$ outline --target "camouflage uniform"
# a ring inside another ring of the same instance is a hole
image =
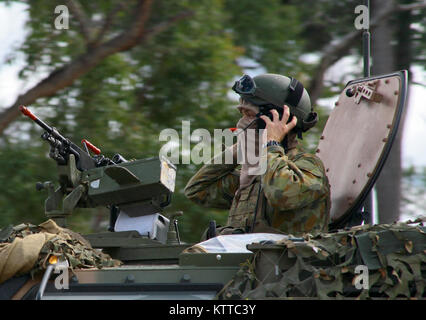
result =
[[[296,235],[306,232],[314,233],[327,231],[327,227],[329,220],[330,200],[329,183],[321,160],[314,155],[307,153],[299,146],[289,150],[286,155],[281,146],[269,146],[267,152],[267,166],[266,173],[261,176],[256,177],[251,185],[241,190],[239,188],[239,169],[236,164],[206,164],[190,180],[185,189],[185,193],[188,198],[202,206],[225,209],[230,209],[227,225],[232,227],[255,232],[280,232]],[[252,227],[256,206],[257,210],[254,229]],[[263,192],[258,193],[260,185]]]

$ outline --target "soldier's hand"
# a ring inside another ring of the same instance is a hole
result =
[[[297,122],[297,118],[294,116],[291,122],[287,123],[290,115],[290,111],[288,105],[283,106],[284,110],[283,115],[281,120],[279,120],[279,114],[275,109],[271,110],[273,116],[273,120],[270,120],[267,116],[263,115],[260,117],[264,120],[266,124],[267,136],[267,140],[268,142],[273,140],[279,142],[281,142],[284,137],[296,126]]]

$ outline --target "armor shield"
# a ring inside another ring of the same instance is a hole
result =
[[[331,201],[330,222],[334,225],[343,225],[359,210],[378,177],[393,143],[404,106],[406,101],[407,87],[407,70],[390,74],[371,77],[350,81],[341,93],[327,121],[317,149],[317,154],[324,163],[331,187]]]

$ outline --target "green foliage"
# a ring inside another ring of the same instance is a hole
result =
[[[245,62],[253,61],[267,72],[286,74],[296,77],[307,85],[312,76],[314,66],[301,60],[300,55],[307,53],[317,53],[332,40],[340,37],[353,30],[354,8],[359,1],[336,1],[227,0],[169,0],[154,2],[147,29],[154,30],[180,13],[190,11],[194,15],[169,25],[166,30],[146,39],[131,50],[110,56],[102,61],[92,70],[53,96],[37,100],[31,107],[34,112],[53,125],[77,144],[84,138],[101,148],[106,157],[120,152],[124,157],[138,159],[157,155],[164,142],[158,140],[160,130],[172,128],[181,133],[182,120],[191,120],[191,131],[201,127],[210,130],[234,126],[239,116],[235,109],[235,102],[229,94],[233,81],[244,72],[252,72]],[[0,153],[0,205],[2,209],[0,226],[25,222],[43,222],[45,192],[36,192],[34,186],[36,181],[57,180],[54,162],[47,157],[48,146],[39,141],[40,130],[25,120],[20,120],[14,126],[15,131],[2,137]],[[19,75],[24,79],[41,78],[74,60],[89,50],[81,31],[78,20],[71,15],[69,30],[55,30],[54,25],[54,8],[64,2],[59,0],[28,1],[28,6],[29,20],[26,24],[27,39],[17,53],[24,54],[26,64]],[[197,241],[212,218],[222,225],[226,221],[227,211],[205,209],[195,205],[184,197],[183,188],[198,166],[191,165],[178,165],[177,185],[172,204],[166,211],[184,210],[184,217],[180,219],[181,237],[187,241]],[[90,22],[89,35],[98,35],[103,26],[103,20],[115,9],[114,19],[103,39],[110,39],[127,28],[137,0],[79,1]],[[108,214],[97,210],[79,210],[70,219],[70,226],[81,232],[100,231],[99,221],[108,219]],[[303,142],[308,149],[313,150],[327,118],[325,110],[317,109],[320,113],[320,124],[307,135]],[[416,57],[424,56],[424,35],[416,32]],[[417,15],[414,20],[424,27],[424,16]],[[324,96],[332,96],[336,90],[328,88]],[[353,46],[359,49],[361,42]]]
[[[297,36],[301,33],[300,12],[296,5],[283,5],[282,1],[274,0],[257,1],[247,0],[238,1],[232,0],[227,0],[225,4],[228,17],[226,27],[230,30],[236,45],[242,47],[245,56],[253,59],[270,72],[296,75],[300,70],[301,65],[298,60],[302,50],[303,39]]]
[[[24,144],[18,145],[14,144],[4,143],[0,150],[0,182],[0,202],[1,212],[0,221],[2,226],[9,224],[15,224],[26,221],[38,222],[40,223],[45,220],[44,213],[44,202],[45,196],[42,192],[38,192],[35,187],[36,182],[49,180],[53,181],[57,179],[56,174],[56,165],[44,155],[46,153],[45,146],[41,146],[38,142],[29,148]]]
[[[156,156],[163,143],[158,140],[159,132],[166,128],[174,128],[181,132],[181,120],[191,120],[194,129],[200,127],[210,130],[233,125],[238,117],[227,95],[230,81],[242,72],[235,62],[239,53],[230,36],[222,30],[223,10],[221,1],[199,1],[193,3],[178,1],[156,2],[149,27],[153,28],[161,22],[184,10],[191,10],[195,13],[192,18],[172,25],[169,29],[130,51],[106,58],[91,71],[54,96],[40,99],[31,107],[34,112],[78,144],[84,137],[101,148],[106,157],[118,153],[129,159]],[[59,31],[45,21],[52,21],[52,12],[59,1],[45,1],[41,6],[30,5],[29,34],[21,50],[25,55],[27,64],[20,74],[24,79],[38,72],[49,72],[84,53],[84,42],[74,18],[70,20],[70,30]],[[22,149],[26,151],[21,154],[22,167],[31,163],[38,171],[38,175],[33,171],[21,172],[3,188],[10,190],[1,201],[0,205],[10,208],[0,219],[0,225],[25,221],[38,222],[43,218],[43,204],[46,193],[36,193],[34,187],[35,181],[56,180],[56,172],[54,162],[46,158],[47,145],[41,145],[38,139],[40,129],[31,130],[31,138],[37,141],[37,149],[30,141],[17,138],[18,132],[11,137],[4,137],[5,142],[16,154]],[[206,215],[204,209],[194,207],[183,195],[183,189],[195,168],[179,165],[177,185],[173,205],[169,210],[182,210],[186,213],[182,221],[183,236],[192,235],[189,240],[198,240],[209,219],[216,218],[217,214]],[[79,210],[70,219],[70,225],[82,232],[90,232],[90,217],[95,211]],[[102,1],[85,3],[85,12],[89,17],[95,13],[106,16],[113,3],[108,6]],[[23,199],[25,192],[24,183],[32,188],[31,197],[26,197],[26,204],[16,199]],[[119,22],[111,27],[110,33],[119,31],[122,26]],[[2,158],[10,167],[15,163],[9,159]],[[11,193],[15,195],[12,203],[7,199]],[[124,20],[128,19],[124,11],[119,15]],[[27,206],[31,207],[34,215],[28,214]],[[88,222],[84,226],[84,213]],[[49,166],[38,165],[45,161]],[[27,129],[16,128],[24,133]]]

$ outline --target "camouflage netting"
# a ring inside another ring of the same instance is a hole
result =
[[[113,259],[108,255],[97,249],[93,249],[88,242],[80,235],[68,229],[58,227],[53,220],[49,220],[37,226],[30,224],[22,224],[15,226],[10,226],[0,231],[0,284],[13,276],[18,276],[30,272],[32,277],[47,267],[50,256],[55,255],[61,260],[67,259],[71,269],[78,268],[98,268],[118,266],[121,262]]]
[[[373,226],[365,225],[333,233],[326,233],[315,236],[305,235],[304,241],[290,240],[274,243],[249,244],[248,248],[254,252],[253,259],[242,264],[239,271],[217,296],[218,299],[257,299],[295,297],[309,297],[323,299],[352,297],[359,299],[365,299],[379,297],[392,299],[397,298],[424,298],[426,294],[425,288],[426,276],[426,229],[420,221],[378,225]],[[366,267],[356,267],[362,265]]]

